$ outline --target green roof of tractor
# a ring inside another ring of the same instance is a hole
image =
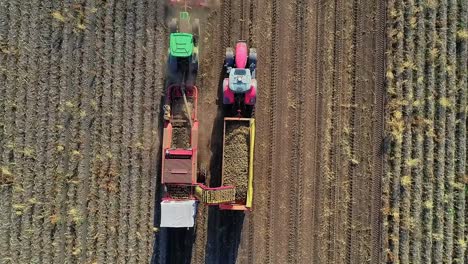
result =
[[[171,34],[170,35],[170,52],[171,56],[178,57],[188,57],[192,55],[194,45],[193,42],[193,35],[188,33],[173,33]]]

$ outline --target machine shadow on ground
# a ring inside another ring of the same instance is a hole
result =
[[[205,258],[205,263],[236,263],[237,254],[240,243],[241,233],[244,220],[244,212],[240,211],[220,210],[216,205],[209,208],[208,216],[206,253]],[[218,100],[217,107],[217,114],[214,123],[211,136],[211,150],[212,154],[210,164],[210,186],[221,186],[222,161],[223,149],[223,131],[224,127],[223,108],[223,95],[222,86],[224,78],[227,76],[223,67],[218,76],[220,76],[218,84],[217,96]]]

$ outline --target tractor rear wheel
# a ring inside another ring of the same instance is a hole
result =
[[[228,69],[230,66],[230,68],[234,67],[234,52],[233,48],[229,48],[231,47],[227,48],[226,47],[225,61],[225,65]]]
[[[196,45],[197,47],[199,43],[200,29],[200,24],[199,19],[194,19],[193,23],[192,24],[192,33],[195,47]]]
[[[253,70],[256,68],[257,60],[257,53],[255,48],[250,48],[249,52],[248,61],[249,68],[250,66],[252,71]]]
[[[172,18],[169,23],[169,32],[172,33],[176,33],[177,31],[177,20],[176,18]]]

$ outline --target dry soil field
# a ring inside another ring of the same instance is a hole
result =
[[[211,8],[192,12],[201,19],[201,62],[198,83],[200,94],[198,114],[200,119],[199,166],[207,170],[211,185],[218,185],[221,166],[223,121],[218,101],[225,47],[233,46],[238,39],[244,39],[258,51],[258,99],[255,113],[257,126],[253,212],[244,214],[199,206],[195,229],[154,229],[159,223],[160,100],[163,95],[168,34],[166,24],[175,11],[166,7],[163,0],[86,0],[40,1],[0,0],[0,263],[216,263],[463,263],[467,261],[466,159],[467,33],[468,3],[463,0],[210,0]]]

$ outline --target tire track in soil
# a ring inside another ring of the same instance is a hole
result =
[[[304,192],[303,188],[303,167],[304,137],[302,133],[304,126],[304,89],[303,67],[306,59],[304,52],[305,40],[305,21],[304,17],[306,8],[304,1],[298,0],[295,7],[295,27],[294,36],[296,41],[295,45],[297,49],[293,50],[294,54],[292,57],[295,63],[294,68],[294,88],[291,96],[292,106],[290,107],[288,119],[293,121],[291,128],[292,142],[290,152],[291,159],[290,160],[290,178],[293,179],[290,186],[290,205],[292,213],[289,214],[289,226],[290,228],[288,238],[289,246],[287,254],[288,263],[299,263],[302,243],[302,239],[299,235],[299,230],[302,226],[303,208],[303,196]]]
[[[246,212],[243,224],[240,240],[239,248],[237,254],[237,263],[254,263],[254,254],[255,250],[254,243],[254,235],[255,231],[254,220],[254,213]],[[255,44],[254,27],[257,26],[256,21],[254,21],[255,16],[256,8],[255,0],[243,0],[243,3],[241,3],[242,11],[241,19],[240,23],[242,24],[242,39],[245,39],[248,43],[249,48],[256,48],[258,53],[259,48]],[[257,165],[254,163],[254,170]],[[255,189],[255,183],[254,186],[254,192],[256,192]],[[254,194],[254,201],[256,196]],[[258,129],[256,126],[256,132]],[[258,106],[257,102],[256,109]],[[257,147],[257,143],[255,147]],[[258,62],[257,67],[258,69]]]
[[[321,199],[321,203],[323,214],[319,221],[320,231],[317,237],[325,243],[319,244],[319,259],[325,261],[330,261],[329,259],[332,255],[333,246],[332,236],[333,228],[332,224],[335,212],[334,209],[333,188],[335,183],[336,175],[332,168],[333,142],[333,136],[334,130],[332,126],[333,105],[332,104],[335,96],[333,75],[334,71],[334,44],[336,39],[335,32],[335,0],[328,2],[324,2],[322,7],[323,13],[323,27],[324,31],[323,38],[323,44],[324,48],[321,53],[323,57],[321,57],[321,74],[322,92],[323,106],[322,118],[326,121],[323,123],[324,133],[323,143],[321,141],[323,152],[323,161],[320,167],[321,175],[323,175],[324,181],[320,191]]]
[[[323,134],[324,136],[324,123],[325,119],[323,118],[324,104],[323,96],[324,92],[323,81],[323,66],[320,55],[323,54],[324,42],[324,32],[325,28],[324,21],[325,14],[323,5],[321,1],[316,1],[315,4],[316,14],[315,29],[317,36],[315,40],[315,54],[314,58],[315,68],[315,77],[316,75],[315,84],[316,90],[315,94],[317,98],[315,106],[315,120],[314,120],[316,131],[314,138],[315,143],[314,148],[314,152],[319,158],[319,151],[320,147],[324,141]],[[315,210],[312,208],[312,216],[313,226],[321,226],[320,212],[323,212],[322,204],[323,204],[320,192],[322,184],[323,175],[322,165],[318,162],[314,162],[313,169],[314,167],[315,176],[313,182],[313,198],[312,203]],[[314,263],[319,263],[321,260],[321,244],[314,238],[321,236],[320,229],[316,228],[312,233],[313,240],[312,241],[312,258]]]
[[[276,204],[274,199],[276,191],[277,184],[274,185],[274,177],[279,171],[279,165],[274,160],[277,153],[277,147],[276,143],[279,140],[278,129],[279,120],[277,118],[277,109],[279,109],[278,96],[277,98],[278,93],[277,89],[278,85],[278,65],[279,32],[279,17],[278,13],[279,5],[279,0],[273,0],[271,7],[272,8],[271,15],[271,35],[270,62],[270,82],[269,99],[270,99],[268,111],[269,129],[268,133],[270,140],[268,143],[268,151],[269,155],[267,164],[269,164],[266,172],[268,185],[267,189],[268,195],[266,206],[268,212],[266,220],[265,256],[265,263],[273,263],[272,254],[272,245],[273,231],[272,227],[276,220],[274,208]]]
[[[317,2],[307,0],[302,2],[303,5],[302,10],[304,18],[303,25],[303,30],[302,53],[304,65],[301,66],[301,90],[300,99],[302,103],[299,118],[303,120],[299,131],[304,131],[308,127],[312,136],[308,137],[304,135],[300,136],[300,144],[302,148],[299,158],[300,171],[301,175],[306,175],[302,180],[303,189],[302,200],[302,217],[297,220],[303,222],[297,226],[299,226],[299,242],[297,247],[299,263],[315,263],[313,258],[314,256],[315,229],[314,228],[316,221],[314,217],[316,202],[318,198],[317,192],[314,189],[319,179],[319,175],[316,170],[318,164],[317,160],[318,156],[319,133],[320,125],[318,125],[322,120],[317,114],[319,101],[318,66],[319,68],[318,59],[319,25],[318,21],[319,11],[317,8]]]
[[[277,80],[271,82],[274,87],[278,86],[283,87],[271,94],[273,100],[271,106],[270,118],[275,119],[272,128],[281,131],[285,133],[274,132],[271,139],[273,145],[277,142],[292,142],[291,134],[285,131],[290,131],[290,124],[287,119],[290,108],[291,98],[287,87],[292,87],[292,80],[288,74],[288,70],[293,63],[292,58],[288,52],[280,53],[275,51],[272,55],[272,61],[269,65],[278,64],[281,60],[281,64],[271,72],[271,77]],[[288,223],[290,216],[288,212],[281,214],[277,213],[289,207],[289,190],[281,187],[289,185],[292,180],[284,177],[288,172],[287,165],[290,158],[286,155],[274,155],[271,160],[275,167],[272,173],[272,184],[275,184],[270,190],[272,197],[269,199],[275,199],[275,203],[269,207],[271,211],[269,217],[274,217],[272,221],[273,229],[276,237],[288,239],[289,228],[284,228],[284,223]],[[290,34],[294,34],[294,11],[289,2],[281,1],[277,3],[274,1],[272,14],[275,16],[273,22],[275,23],[279,17],[284,19],[282,22],[288,21],[288,23],[278,23],[278,27],[274,26],[275,33],[273,47],[283,47],[290,52],[294,50],[290,48],[289,38],[285,37]],[[283,240],[272,238],[271,249],[271,262],[287,263],[288,251],[291,241],[287,240],[288,246],[286,247]],[[279,109],[288,110],[282,112],[278,115],[275,114]],[[277,146],[272,146],[272,153],[276,153]],[[276,38],[281,35],[284,38]]]
[[[377,3],[376,16],[374,21],[376,29],[375,32],[375,49],[376,53],[375,60],[375,71],[377,76],[375,76],[375,110],[376,118],[374,128],[373,171],[372,182],[371,221],[372,229],[371,233],[372,245],[370,259],[370,263],[382,263],[383,259],[382,252],[384,248],[382,245],[383,216],[381,208],[383,204],[382,199],[384,171],[384,155],[383,150],[385,127],[385,77],[384,73],[386,68],[385,61],[386,42],[385,33],[385,29],[387,21],[386,14],[386,1],[380,0],[375,3]]]
[[[341,0],[334,0],[334,31],[333,52],[332,92],[331,111],[331,128],[330,132],[331,136],[330,161],[329,167],[333,176],[330,191],[330,206],[333,216],[330,220],[329,240],[330,246],[328,253],[328,262],[338,263],[338,259],[343,252],[340,252],[340,240],[339,236],[342,219],[340,207],[340,197],[342,193],[340,189],[343,181],[340,166],[342,164],[340,150],[341,150],[342,138],[341,136],[343,127],[341,108],[343,97],[342,77],[344,72],[343,68],[342,57],[344,32],[343,25],[344,25],[343,18],[344,9]]]
[[[361,15],[360,2],[359,0],[353,0],[353,22],[355,26],[353,34],[353,41],[352,48],[353,46],[352,73],[352,92],[350,102],[351,110],[349,124],[351,130],[349,134],[350,154],[351,158],[355,157],[356,142],[355,137],[356,133],[355,128],[356,118],[356,102],[358,81],[357,76],[357,68],[359,64],[359,58],[357,49],[361,45],[360,36],[361,25],[358,19]],[[347,214],[348,221],[347,224],[347,249],[346,263],[353,263],[353,242],[355,239],[355,235],[353,231],[353,221],[355,213],[354,206],[355,202],[354,193],[356,173],[355,166],[351,165],[348,167],[349,189],[350,196]]]
[[[353,195],[357,200],[356,209],[357,213],[353,225],[355,229],[357,239],[353,243],[357,246],[353,252],[353,257],[356,263],[368,263],[371,257],[372,239],[372,188],[373,172],[374,166],[373,162],[374,158],[373,156],[374,140],[372,136],[375,132],[375,121],[376,117],[375,102],[376,85],[375,80],[376,76],[375,53],[376,55],[375,34],[367,34],[367,32],[375,32],[375,25],[376,11],[378,8],[378,2],[368,0],[361,2],[361,6],[373,10],[368,14],[361,16],[362,22],[362,32],[357,32],[362,39],[362,47],[357,46],[361,63],[356,63],[356,65],[367,65],[357,69],[357,92],[356,109],[358,118],[355,123],[356,139],[356,158],[358,162],[356,165],[356,171],[362,183]]]

